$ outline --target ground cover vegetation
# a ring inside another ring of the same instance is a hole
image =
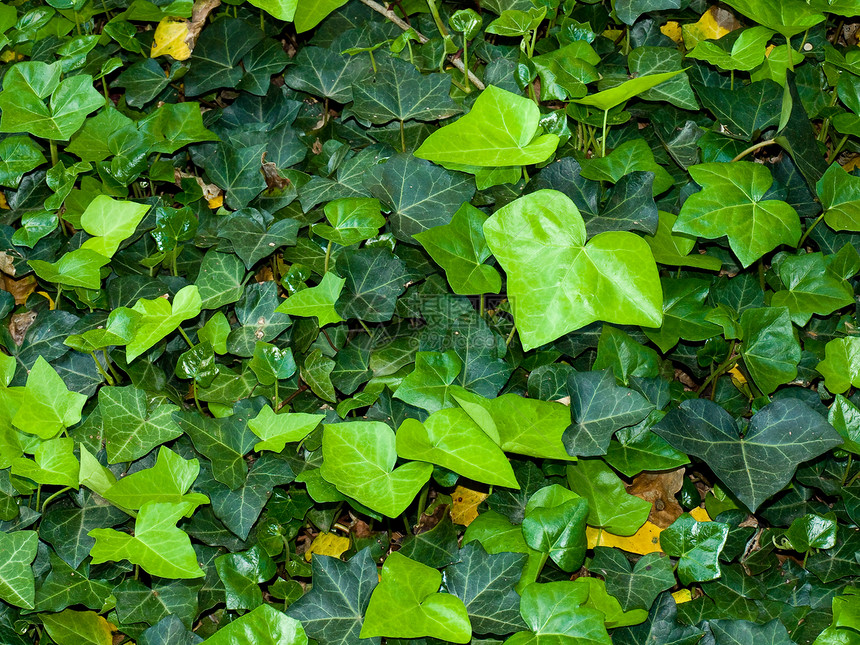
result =
[[[473,3],[404,0],[17,0],[0,6],[0,640],[5,645],[267,645],[438,645],[446,643],[528,645],[844,645],[860,643],[860,341],[855,294],[860,263],[860,2],[844,0],[494,0]]]

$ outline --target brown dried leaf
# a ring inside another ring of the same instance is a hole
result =
[[[33,323],[37,316],[36,312],[31,311],[12,315],[9,325],[10,334],[17,345],[21,345],[29,328]]]
[[[12,294],[17,305],[24,304],[28,298],[36,289],[37,283],[36,277],[31,274],[17,280],[7,275],[0,276],[0,288]]]
[[[651,503],[652,507],[649,519],[652,523],[662,528],[668,527],[684,512],[675,498],[675,494],[680,491],[683,484],[685,468],[682,467],[671,471],[661,472],[644,472],[635,477],[632,482],[627,488],[627,492]]]

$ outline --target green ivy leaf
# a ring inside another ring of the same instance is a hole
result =
[[[683,401],[679,408],[672,410],[654,427],[654,431],[678,449],[703,459],[731,492],[753,512],[767,499],[782,489],[791,479],[798,464],[813,458],[840,444],[843,439],[819,414],[797,399],[779,399],[765,406],[753,416],[744,434],[740,436],[738,425],[728,412],[716,404],[702,399]]]
[[[566,475],[570,489],[588,501],[588,525],[602,529],[616,535],[627,536],[633,535],[647,520],[651,509],[651,504],[645,500],[627,493],[621,479],[600,458],[580,459],[575,463],[566,466]]]
[[[324,212],[329,225],[317,224],[312,227],[314,234],[343,246],[349,246],[370,238],[376,235],[381,227],[385,225],[385,218],[381,215],[379,201],[371,198],[345,198],[329,202],[324,208]]]
[[[329,272],[324,274],[321,281],[317,286],[300,290],[296,292],[279,304],[275,311],[281,313],[297,316],[316,317],[320,327],[330,324],[344,321],[335,309],[335,305],[341,293],[346,280],[338,277],[333,273]]]
[[[766,253],[781,244],[796,246],[801,234],[799,218],[794,208],[784,202],[766,198],[773,181],[769,169],[759,164],[738,161],[731,163],[709,163],[693,166],[688,169],[694,180],[703,187],[701,191],[690,196],[684,203],[672,230],[710,239],[726,236],[732,250],[745,268]]]
[[[379,637],[360,639],[359,635],[371,595],[378,583],[378,573],[369,548],[364,548],[345,562],[336,558],[315,554],[312,559],[314,586],[309,592],[288,608],[288,615],[300,621],[309,635],[322,645],[349,645],[363,640],[368,645],[379,645]]]
[[[586,547],[586,521],[589,510],[588,501],[558,484],[553,484],[539,490],[531,496],[527,505],[522,526],[522,533],[527,545],[533,549],[548,556],[564,571],[571,572],[581,567],[585,557]]]
[[[109,463],[130,462],[143,456],[156,447],[179,436],[182,431],[173,420],[172,413],[179,410],[177,406],[149,399],[144,391],[132,385],[123,387],[105,387],[99,390],[99,404],[106,441],[106,449]]]
[[[25,132],[43,138],[55,140],[67,140],[82,126],[87,115],[103,105],[106,100],[92,86],[92,77],[85,74],[68,77],[60,81],[62,65],[58,62],[50,65],[39,61],[19,62],[11,67],[3,78],[3,89],[0,93],[0,109],[2,113],[0,120],[0,132]],[[46,105],[44,100],[50,97],[50,104]]]
[[[87,399],[85,395],[69,391],[65,383],[55,370],[43,357],[39,356],[30,370],[19,408],[12,418],[12,424],[21,430],[47,440],[80,421],[83,407]]]
[[[720,577],[719,558],[729,534],[729,525],[718,522],[699,522],[688,513],[684,513],[670,526],[660,533],[660,546],[668,555],[679,558],[677,570],[682,584],[688,585],[695,581],[707,581]]]
[[[36,557],[38,542],[38,533],[34,531],[16,531],[12,532],[0,532],[0,547],[6,556],[0,567],[0,599],[13,606],[30,609],[34,608],[35,592],[34,574],[30,565]]]
[[[202,308],[201,297],[197,287],[193,285],[183,287],[177,292],[171,304],[166,298],[145,299],[141,297],[131,309],[141,314],[133,339],[128,344],[126,350],[126,361],[131,362],[176,329],[182,322],[198,315]]]
[[[204,577],[204,571],[199,567],[196,555],[186,534],[176,527],[176,522],[192,510],[194,502],[171,503],[147,502],[141,508],[135,523],[134,536],[112,529],[92,529],[88,535],[96,540],[91,552],[93,564],[111,561],[127,560],[155,576],[184,579]]]
[[[101,268],[110,262],[110,258],[90,249],[82,248],[65,253],[57,262],[51,263],[46,261],[33,259],[27,262],[39,278],[51,282],[70,287],[78,287],[86,289],[98,290],[101,286]]]
[[[516,633],[506,641],[507,645],[611,645],[611,640],[604,625],[604,614],[596,609],[583,606],[588,596],[588,588],[569,581],[534,583],[526,587],[523,591],[520,610],[523,618],[531,631]]]
[[[428,462],[441,466],[468,478],[483,483],[519,489],[519,484],[503,451],[461,408],[434,411],[423,423],[413,419],[406,419],[398,429],[396,442],[397,452],[402,458]]]
[[[621,608],[625,611],[632,609],[650,609],[660,594],[676,584],[673,568],[670,559],[660,552],[645,554],[632,566],[626,556],[618,550],[612,548],[597,546],[594,550],[594,557],[588,570],[601,574],[606,582],[606,590],[620,602]]]
[[[66,437],[47,440],[37,446],[34,453],[34,460],[23,458],[17,458],[12,463],[12,474],[30,479],[41,485],[48,484],[77,488],[80,468],[78,460],[74,455],[74,441]]]
[[[791,315],[792,322],[800,326],[806,325],[813,314],[827,315],[854,302],[853,290],[849,283],[828,267],[827,259],[822,253],[809,253],[795,256],[780,253],[774,259],[772,264],[786,289],[774,293],[770,303],[773,308],[786,307]]]
[[[541,190],[515,200],[495,213],[484,225],[486,240],[508,276],[508,290],[514,309],[515,320],[524,350],[532,349],[597,320],[622,324],[638,324],[651,327],[660,325],[662,316],[662,295],[656,268],[648,246],[640,237],[628,232],[608,232],[597,235],[586,243],[584,222],[573,201],[558,191]]]
[[[418,352],[415,357],[415,367],[403,380],[395,392],[395,397],[409,404],[423,409],[431,413],[454,406],[453,397],[451,391],[452,385],[462,368],[462,362],[454,350],[443,353],[437,352]]]
[[[610,369],[597,372],[573,372],[568,379],[568,387],[571,399],[570,408],[573,423],[564,431],[563,440],[565,448],[570,455],[589,456],[605,454],[613,433],[620,428],[638,423],[647,417],[654,407],[647,399],[637,392],[616,385],[615,377]]]
[[[797,365],[801,357],[800,346],[794,335],[794,331],[788,309],[775,307],[747,308],[740,317],[740,326],[743,336],[742,354],[745,364],[757,386],[768,395],[780,385],[789,382],[797,376]]]
[[[67,609],[57,614],[47,614],[42,616],[42,621],[47,632],[58,645],[109,645],[113,642],[112,625],[103,617],[93,611],[78,611]]]
[[[538,135],[540,114],[536,105],[530,100],[494,86],[490,84],[476,100],[470,112],[453,123],[444,127],[430,135],[415,153],[417,157],[447,166],[465,164],[481,167],[517,166],[543,162],[552,155],[558,144],[558,136],[551,134]]]
[[[443,269],[453,292],[460,295],[498,293],[501,288],[501,277],[494,267],[484,264],[491,254],[484,237],[483,226],[487,219],[486,215],[469,203],[464,203],[457,211],[448,224],[430,228],[413,236]]]
[[[281,453],[287,443],[299,442],[318,426],[325,417],[321,415],[283,412],[279,414],[275,413],[270,406],[266,405],[262,408],[257,416],[248,422],[248,427],[262,440],[254,446],[254,451],[268,450],[277,453]]]
[[[224,626],[204,641],[205,645],[242,645],[248,641],[262,643],[267,641],[276,642],[280,645],[307,645],[308,639],[301,624],[268,604],[264,604],[259,607]]]
[[[322,450],[324,459],[321,472],[325,479],[336,486],[338,490],[372,509],[390,517],[397,517],[413,501],[419,490],[429,479],[432,469],[431,464],[415,462],[407,463],[395,469],[397,456],[395,435],[391,428],[380,422],[355,422],[324,425]]]
[[[860,230],[860,184],[860,178],[850,175],[839,164],[835,163],[830,165],[816,185],[817,194],[825,211],[824,220],[832,228],[837,231],[843,230],[856,231]]]
[[[452,389],[454,398],[477,425],[505,451],[540,458],[567,460],[575,459],[566,452],[562,440],[562,434],[570,422],[569,408],[560,403],[522,397],[511,393],[491,399],[469,392],[460,386]]]
[[[471,639],[472,631],[466,608],[461,600],[453,595],[439,592],[443,576],[436,570],[414,561],[394,551],[386,560],[381,570],[380,581],[371,596],[360,634],[361,638],[370,638],[378,636],[413,638],[431,636],[455,643],[468,643]]]
[[[504,635],[522,629],[525,625],[520,616],[520,599],[513,587],[524,567],[526,558],[523,554],[506,552],[507,553],[488,554],[480,543],[474,542],[464,546],[459,553],[459,560],[445,569],[444,575],[448,592],[460,598],[466,607],[470,623],[474,633]]]

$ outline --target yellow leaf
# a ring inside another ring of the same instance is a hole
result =
[[[342,537],[332,533],[320,533],[313,541],[309,549],[305,554],[305,560],[310,561],[314,553],[321,555],[336,557],[340,557],[350,546],[350,539],[347,537]]]
[[[450,512],[453,522],[459,525],[468,526],[478,515],[477,509],[479,504],[487,498],[488,494],[458,485],[452,495],[452,507]]]
[[[210,209],[216,209],[220,208],[223,204],[224,199],[223,195],[218,195],[208,200],[208,205]]]
[[[606,38],[613,41],[617,40],[624,32],[620,30],[614,29],[607,29],[601,34]]]
[[[669,21],[660,27],[661,32],[677,44],[681,44],[683,41],[682,29],[677,21]]]
[[[690,515],[699,522],[708,522],[712,521],[705,508],[703,507],[696,507],[690,511]]]
[[[643,555],[654,552],[661,552],[659,536],[663,529],[647,520],[644,525],[633,535],[627,537],[614,535],[604,530],[602,531],[589,526],[586,530],[588,548],[592,549],[597,546],[615,547],[628,552]]]
[[[1,190],[0,193],[0,209],[10,210],[10,208],[5,197],[5,195]]]
[[[48,300],[49,304],[49,309],[54,311],[55,307],[55,303],[54,301],[48,293],[43,291],[35,292]]]
[[[741,385],[747,383],[746,379],[742,372],[736,367],[735,367],[728,371],[734,381],[738,381]]]
[[[856,156],[851,159],[845,164],[844,163],[843,167],[845,171],[850,172],[856,168],[860,167],[860,156]]]
[[[671,594],[675,600],[676,604],[681,604],[692,600],[692,595],[690,589],[682,589]]]
[[[732,13],[713,5],[701,17],[697,23],[683,25],[683,39],[687,49],[692,49],[699,41],[718,39],[741,26]]]
[[[186,40],[190,33],[187,21],[183,19],[174,17],[165,17],[159,23],[155,31],[151,51],[151,59],[163,55],[169,55],[178,60],[187,60],[191,55],[191,49]]]

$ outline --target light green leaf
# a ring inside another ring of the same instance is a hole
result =
[[[398,429],[396,437],[397,454],[403,458],[427,462],[441,466],[470,479],[487,484],[518,489],[520,488],[510,464],[501,448],[460,408],[435,411],[422,423],[414,419],[406,419]]]
[[[41,618],[47,632],[58,645],[110,645],[114,642],[112,625],[103,617],[93,611],[78,611],[67,609],[57,614],[42,614]]]
[[[452,391],[455,400],[469,415],[474,422],[505,451],[534,457],[564,460],[576,460],[565,451],[561,436],[570,423],[570,412],[567,406],[560,403],[524,397],[510,393],[492,399],[483,397],[456,386]]]
[[[254,419],[249,420],[248,425],[252,432],[262,440],[253,447],[255,451],[267,450],[278,453],[283,451],[286,444],[300,441],[316,428],[325,417],[321,415],[283,412],[277,415],[269,405],[265,405]]]
[[[781,252],[774,259],[772,264],[786,289],[775,292],[770,302],[771,307],[786,307],[789,311],[792,321],[799,326],[806,325],[813,314],[828,315],[855,302],[853,289],[847,281],[830,269],[825,257],[820,253],[808,253],[801,255],[789,255]]]
[[[724,70],[736,70],[749,71],[760,65],[764,61],[767,44],[774,32],[770,29],[760,26],[756,26],[745,29],[734,31],[715,41],[707,40],[699,41],[695,48],[686,55],[691,58],[703,60]]]
[[[176,329],[182,322],[198,315],[202,308],[202,301],[197,287],[192,284],[181,289],[175,296],[172,304],[165,298],[157,298],[152,300],[140,298],[132,309],[142,314],[134,337],[128,345],[126,351],[126,358],[129,363]]]
[[[765,198],[774,181],[767,167],[757,163],[736,161],[731,163],[708,163],[689,167],[689,173],[703,189],[687,197],[672,230],[710,239],[716,239],[726,235],[732,250],[745,268],[780,244],[796,246],[801,234],[799,217],[794,208],[782,201]]]
[[[824,221],[832,228],[838,231],[843,230],[860,231],[860,178],[849,174],[837,163],[832,163],[816,185],[817,194],[825,211]]]
[[[860,337],[848,337],[829,341],[825,347],[825,359],[818,363],[815,369],[825,377],[825,385],[829,391],[837,394],[844,392],[851,386],[860,387]]]
[[[141,508],[148,502],[187,504],[188,510],[186,514],[190,516],[199,504],[208,504],[209,498],[200,493],[186,494],[198,476],[200,467],[197,459],[185,459],[171,450],[162,446],[159,450],[155,465],[150,468],[139,470],[120,479],[105,491],[99,492],[103,497],[123,508],[136,510]]]
[[[324,425],[322,450],[324,459],[321,473],[326,480],[335,485],[340,492],[353,498],[372,509],[391,517],[399,516],[413,500],[423,485],[428,481],[433,467],[427,463],[411,462],[394,469],[397,458],[395,433],[384,422],[355,422]]]
[[[588,501],[558,484],[552,484],[533,493],[526,506],[522,527],[523,536],[527,545],[538,552],[548,555],[563,571],[572,572],[580,568],[584,561],[587,547],[586,532],[586,521],[588,514]]]
[[[82,126],[87,115],[103,105],[106,100],[94,89],[92,77],[83,73],[60,81],[61,63],[57,62],[51,65],[38,61],[27,61],[13,65],[3,78],[3,89],[0,93],[0,109],[2,113],[0,120],[0,132],[26,132],[39,137],[55,140],[67,140]],[[50,106],[43,103],[50,95]]]
[[[332,271],[324,274],[323,278],[317,286],[300,290],[291,295],[276,308],[275,312],[306,317],[316,316],[320,327],[330,324],[344,321],[333,307],[339,297],[346,279],[337,277]]]
[[[462,361],[454,350],[443,353],[439,352],[417,352],[415,359],[415,366],[412,372],[406,376],[398,387],[395,393],[396,398],[432,413],[445,408],[453,407],[454,403],[451,393],[451,388],[462,368]]]
[[[289,617],[270,605],[264,604],[224,626],[203,642],[203,645],[247,645],[251,643],[262,644],[270,642],[280,645],[307,645],[308,639],[299,621]]]
[[[522,594],[520,611],[531,631],[517,633],[505,641],[506,645],[611,645],[611,640],[604,625],[604,614],[596,609],[583,606],[588,597],[589,589],[582,585],[578,585],[571,581],[560,581],[545,583],[534,583],[527,586]]]
[[[647,521],[652,505],[645,500],[627,493],[623,482],[601,458],[580,459],[574,464],[569,464],[566,468],[567,479],[572,491],[588,500],[588,525],[605,530],[615,535],[628,536],[632,535]]]
[[[434,227],[412,235],[443,269],[453,292],[460,295],[498,293],[501,288],[501,277],[495,268],[483,263],[490,257],[491,253],[484,237],[483,226],[487,219],[487,215],[468,203],[464,203],[454,215],[449,224]]]
[[[60,437],[40,443],[36,448],[33,461],[22,457],[15,459],[12,463],[12,474],[31,479],[41,485],[54,485],[78,488],[80,465],[73,452],[75,445],[73,439],[66,437]]]
[[[726,4],[752,20],[777,32],[788,38],[805,31],[825,20],[825,16],[817,11],[813,5],[803,0],[781,0],[775,3],[763,2],[756,0],[727,0]]]
[[[551,134],[538,135],[540,113],[533,101],[491,85],[484,90],[475,102],[471,111],[452,124],[446,126],[431,134],[417,150],[415,156],[441,164],[464,164],[482,167],[517,166],[539,163],[548,159],[558,146],[558,136]]]
[[[349,246],[376,235],[381,227],[385,225],[385,219],[381,214],[379,201],[371,198],[345,198],[332,201],[325,205],[324,210],[326,218],[330,225],[317,224],[312,227],[313,233],[319,236],[342,246]]]
[[[177,521],[188,514],[194,506],[192,502],[176,503],[147,502],[141,508],[135,523],[133,536],[110,528],[93,529],[87,534],[97,540],[91,551],[93,564],[115,561],[127,560],[133,564],[138,565],[148,573],[155,576],[184,579],[204,577],[205,573],[200,567],[188,536],[176,526]]]
[[[370,598],[360,636],[365,639],[380,636],[392,638],[418,638],[430,636],[454,643],[470,643],[472,631],[465,605],[459,598],[450,594],[438,592],[442,582],[441,572],[394,552],[386,559],[381,571],[380,581]]]
[[[41,260],[29,260],[28,263],[36,274],[43,280],[60,284],[65,286],[96,290],[100,289],[101,285],[100,268],[111,262],[109,258],[98,252],[84,248],[80,248],[66,253],[56,262],[52,263]]]
[[[148,204],[138,204],[133,202],[116,200],[104,195],[98,195],[89,204],[80,219],[81,227],[88,233],[94,237],[85,241],[81,248],[92,250],[109,258],[115,254],[121,242],[131,236],[150,208]]]
[[[586,243],[584,222],[573,202],[561,192],[541,190],[515,200],[496,212],[484,225],[486,240],[508,276],[508,291],[513,306],[516,325],[525,351],[532,349],[597,320],[654,327],[662,323],[662,295],[658,273],[648,246],[639,236],[628,232],[608,232],[597,235]]]
[[[37,436],[45,440],[50,439],[63,430],[72,426],[81,420],[81,413],[87,397],[79,393],[69,391],[65,383],[55,370],[43,357],[39,355],[29,373],[20,406],[12,419],[13,425],[23,431]]]
[[[654,259],[657,263],[672,266],[687,266],[707,270],[718,271],[722,264],[718,258],[691,252],[696,245],[696,237],[672,231],[678,216],[659,210],[659,223],[655,235],[645,235],[644,239],[651,249]]]
[[[604,112],[624,103],[631,98],[668,80],[683,72],[684,70],[667,72],[642,76],[629,80],[615,87],[581,98],[573,99],[573,102],[596,107]]]

